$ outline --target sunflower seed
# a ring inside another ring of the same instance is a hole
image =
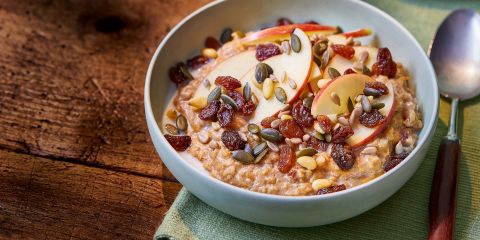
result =
[[[302,140],[305,142],[309,140],[311,136],[309,134],[305,134],[304,136],[303,134]]]
[[[290,88],[295,89],[297,88],[297,84],[296,83],[293,79],[289,78],[288,79],[288,83],[290,87]]]
[[[245,164],[249,164],[254,163],[255,160],[253,156],[249,153],[243,150],[237,150],[232,152],[232,157],[236,160],[240,162]]]
[[[245,101],[248,101],[246,102],[250,101],[250,99],[252,95],[250,84],[247,82],[244,87],[243,90],[243,95],[245,99]]]
[[[210,88],[211,84],[209,80],[208,79],[204,79],[202,82],[202,85],[206,88]]]
[[[328,71],[328,74],[331,79],[337,78],[338,77],[342,75],[338,72],[338,70],[337,69],[330,67],[329,67],[327,71]]]
[[[361,104],[364,112],[370,112],[372,109],[372,107],[369,100],[368,99],[365,95],[362,95]]]
[[[295,52],[297,53],[300,52],[302,45],[301,47],[301,42],[298,36],[292,33],[291,35],[290,46],[291,44],[291,49]]]
[[[302,141],[302,139],[298,138],[291,138],[290,140],[292,144],[300,144]]]
[[[269,149],[266,149],[264,150],[255,158],[254,163],[257,163],[261,161],[263,157],[267,154],[268,150]]]
[[[325,139],[323,134],[322,134],[319,132],[315,132],[313,136],[315,138],[322,141]]]
[[[375,155],[377,152],[377,148],[373,146],[369,146],[371,147],[367,147],[362,150],[361,154],[364,155]]]
[[[262,152],[268,147],[266,142],[263,142],[257,145],[253,148],[252,152],[254,156],[257,156]]]
[[[283,53],[287,54],[288,56],[290,53],[291,47],[289,42],[287,41],[283,41],[281,44],[282,49]]]
[[[281,103],[285,103],[287,101],[287,97],[286,93],[284,89],[280,87],[276,87],[274,91],[275,96],[279,102],[280,101]]]
[[[234,100],[230,97],[227,95],[223,94],[222,93],[220,97],[224,103],[230,105],[235,111],[238,110],[238,106]]]
[[[188,126],[188,124],[187,120],[183,115],[179,115],[176,120],[176,126],[179,131],[183,131],[183,132],[187,130]]]
[[[209,94],[207,98],[207,103],[209,103],[215,100],[218,100],[220,98],[222,90],[220,86],[218,86],[214,88]]]
[[[267,143],[267,145],[272,151],[277,152],[279,151],[279,148],[276,144],[269,141],[265,142]]]
[[[274,119],[276,120],[272,121],[270,125],[271,125],[271,127],[276,129],[277,128],[278,128],[281,123],[281,119]]]

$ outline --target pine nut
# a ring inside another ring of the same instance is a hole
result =
[[[189,105],[197,109],[201,109],[207,106],[207,97],[203,96],[198,96],[189,100]]]
[[[262,92],[265,99],[269,99],[273,96],[274,90],[273,82],[270,78],[266,78],[263,84]]]
[[[330,187],[333,183],[333,181],[329,179],[317,179],[312,182],[312,188],[316,191],[321,190],[319,189]]]

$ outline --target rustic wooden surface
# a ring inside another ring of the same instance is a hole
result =
[[[0,133],[0,239],[150,239],[181,186],[164,166],[152,146],[145,124],[143,106],[143,90],[144,78],[150,57],[165,34],[186,15],[208,2],[209,0],[61,0],[2,0],[0,4]]]

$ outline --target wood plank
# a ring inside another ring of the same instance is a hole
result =
[[[168,30],[188,14],[210,0],[178,0],[174,1],[128,0],[67,1],[59,0],[26,1],[6,0],[0,2],[0,76],[0,149],[71,162],[80,162],[88,165],[101,166],[108,169],[173,180],[173,176],[165,168],[155,152],[146,128],[143,107],[143,83],[148,63],[156,47]]]
[[[160,223],[165,213],[181,187],[180,183],[170,182],[162,182],[161,180],[143,177],[75,164],[5,151],[0,151],[0,239],[151,239],[156,228]]]

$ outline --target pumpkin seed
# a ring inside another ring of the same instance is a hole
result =
[[[287,97],[286,93],[283,88],[279,87],[276,87],[274,91],[275,96],[279,102],[280,101],[281,103],[285,103],[287,101]]]
[[[238,107],[236,103],[232,98],[227,95],[223,94],[222,93],[220,97],[224,103],[230,105],[235,111],[238,110]]]
[[[385,104],[383,103],[378,102],[376,103],[371,104],[371,107],[374,109],[381,109],[385,107]]]
[[[190,72],[188,70],[186,66],[182,64],[180,67],[180,71],[182,72],[184,76],[188,78],[189,80],[193,80],[194,79]]]
[[[260,127],[258,125],[251,123],[249,124],[248,124],[247,128],[250,133],[255,134],[259,132],[260,132]]]
[[[327,50],[328,46],[326,42],[322,41],[317,41],[319,42],[316,42],[313,48],[313,54],[315,58],[321,59],[324,52]]]
[[[243,150],[237,150],[232,152],[232,157],[236,160],[242,163],[246,164],[250,164],[254,162],[255,160],[255,158],[249,153]]]
[[[310,96],[303,99],[303,105],[306,107],[311,108],[313,101],[313,96]]]
[[[335,33],[339,34],[344,32],[342,28],[339,26],[337,26],[337,32]]]
[[[291,49],[295,52],[297,53],[300,52],[301,48],[301,42],[298,36],[292,33],[291,36],[290,43],[291,45]]]
[[[257,163],[261,161],[263,157],[267,154],[268,150],[269,149],[266,149],[264,150],[255,158],[254,163]]]
[[[279,131],[276,130],[271,128],[265,128],[260,131],[260,136],[264,139],[268,141],[275,142],[280,142],[282,139],[282,137]]]
[[[364,65],[362,71],[363,74],[368,76],[372,75],[371,71],[368,67]]]
[[[252,152],[254,156],[257,156],[268,147],[266,142],[263,142],[257,145],[253,148]]]
[[[260,84],[262,84],[264,81],[269,75],[267,64],[263,63],[259,63],[256,65],[255,72],[255,77],[256,81]]]
[[[176,120],[176,126],[179,131],[186,131],[188,127],[188,123],[186,118],[182,115],[179,115]]]
[[[349,97],[347,101],[347,108],[350,114],[352,111],[353,111],[354,107],[352,99]]]
[[[338,70],[337,69],[330,67],[328,69],[328,74],[331,79],[337,78],[338,77],[342,75],[338,72]]]
[[[253,150],[248,142],[245,146],[244,151],[245,151],[250,154],[252,154]]]
[[[231,35],[232,35],[233,31],[231,28],[228,28],[224,29],[220,37],[220,40],[222,44],[223,44],[232,40],[233,39]]]
[[[207,103],[209,103],[215,100],[218,100],[220,98],[222,90],[220,86],[218,86],[214,88],[209,94],[207,98]]]
[[[372,107],[368,99],[365,95],[362,95],[361,104],[364,112],[370,112],[372,109]]]
[[[321,141],[325,139],[323,134],[322,134],[319,132],[315,131],[314,135],[312,136],[319,140],[321,140]]]
[[[165,126],[164,127],[167,132],[174,135],[178,134],[178,130],[177,129],[174,125],[170,124],[165,124]]]
[[[305,148],[296,152],[296,157],[298,158],[304,156],[312,156],[316,154],[317,152],[318,151],[312,148],[308,147],[309,148]]]
[[[377,90],[372,88],[366,87],[363,91],[366,96],[370,96],[377,97],[381,96],[381,92]]]
[[[246,102],[250,101],[251,95],[252,95],[251,90],[250,84],[247,82],[244,87],[243,90],[243,95],[245,99],[245,101],[248,101]]]

